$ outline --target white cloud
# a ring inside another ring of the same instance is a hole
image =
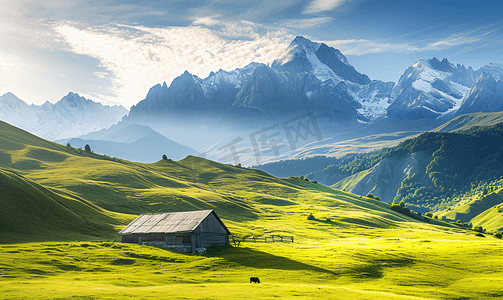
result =
[[[199,25],[214,26],[218,25],[222,23],[221,21],[214,19],[220,17],[220,15],[216,15],[218,16],[206,17],[196,18],[192,24],[195,25]]]
[[[121,103],[126,106],[133,105],[144,98],[149,88],[158,83],[165,81],[169,84],[175,77],[179,76],[186,70],[200,77],[206,77],[212,71],[216,71],[220,69],[231,70],[255,61],[269,64],[282,53],[293,37],[283,31],[271,31],[264,27],[250,22],[239,22],[241,23],[224,24],[219,28],[208,28],[200,26],[156,28],[149,28],[142,26],[114,26],[80,29],[71,23],[57,24],[54,29],[64,38],[70,51],[96,58],[107,71],[114,76],[113,86],[110,90],[117,96],[113,99],[105,96],[99,97],[109,103]],[[94,74],[99,77],[104,74]]]
[[[93,72],[94,75],[100,79],[102,79],[106,78],[109,74],[105,72]]]
[[[326,11],[330,11],[333,10],[348,1],[349,0],[314,0],[308,4],[303,13],[306,14],[314,14]]]

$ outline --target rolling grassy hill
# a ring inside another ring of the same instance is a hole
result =
[[[116,233],[117,226],[125,226],[120,214],[108,212],[82,199],[62,196],[55,193],[11,171],[0,169],[0,193],[1,197],[0,224],[0,243],[25,242],[56,240],[81,240],[107,238]],[[128,220],[127,215],[124,221]]]
[[[143,213],[211,209],[215,209],[219,215],[229,223],[234,233],[260,235],[278,233],[308,237],[314,237],[312,230],[305,230],[303,221],[299,227],[298,220],[304,219],[312,212],[320,218],[329,218],[335,222],[348,225],[364,224],[375,227],[397,226],[402,222],[413,221],[393,211],[386,204],[299,179],[278,179],[262,171],[226,165],[191,156],[179,161],[162,160],[152,164],[143,164],[114,159],[44,141],[35,136],[3,123],[1,127],[0,136],[3,140],[0,149],[3,156],[1,167],[11,169],[43,187],[64,198],[82,199],[95,206],[110,212],[134,215]],[[326,234],[324,228],[326,224],[316,226],[322,234]]]
[[[472,223],[473,226],[481,226],[487,230],[496,231],[503,231],[503,217],[501,216],[503,211],[503,188],[500,188],[492,192],[482,195],[482,193],[478,193],[455,206],[451,207],[447,210],[441,211],[437,214],[440,217],[446,216],[445,217],[452,220],[460,220],[463,222]]]
[[[9,237],[0,248],[0,292],[3,299],[55,299],[68,298],[113,299],[131,297],[141,299],[202,299],[269,298],[392,299],[448,299],[501,297],[502,269],[503,263],[499,257],[503,242],[492,237],[482,238],[465,229],[424,223],[392,211],[388,204],[300,179],[278,179],[262,171],[245,169],[190,156],[180,161],[161,161],[151,164],[139,164],[95,154],[45,141],[5,123],[0,123],[0,205],[7,208],[0,215],[2,223],[0,235]],[[113,238],[119,227],[138,214],[148,212],[194,210],[214,208],[232,233],[239,235],[267,236],[274,234],[295,236],[295,243],[242,243],[241,247],[212,248],[205,257],[142,246],[102,242],[68,242],[76,239],[89,240]],[[9,214],[25,221],[33,218],[26,226],[6,227],[6,223],[13,224]],[[38,240],[31,232],[54,242],[18,243]],[[248,281],[250,276],[259,276],[262,283],[255,286]],[[313,214],[315,218],[308,221],[308,214]]]

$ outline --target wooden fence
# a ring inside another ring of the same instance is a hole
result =
[[[252,236],[250,235],[241,237],[234,235],[232,235],[230,239],[231,242],[237,247],[243,242],[265,243],[285,242],[289,243],[287,242],[293,243],[294,241],[294,237],[292,236],[286,236],[274,235],[262,237],[258,237]]]

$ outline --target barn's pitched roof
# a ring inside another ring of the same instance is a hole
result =
[[[137,233],[188,233],[193,232],[204,219],[211,214],[214,214],[216,218],[230,235],[230,232],[213,210],[203,210],[199,211],[179,212],[151,214],[143,214],[139,216],[118,233],[122,235]]]

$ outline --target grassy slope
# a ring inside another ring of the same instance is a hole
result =
[[[312,213],[321,218],[329,218],[342,224],[360,223],[375,227],[387,227],[411,220],[389,209],[386,204],[371,200],[313,183],[294,179],[277,179],[260,170],[252,170],[216,163],[200,158],[190,156],[180,161],[162,161],[152,164],[141,164],[124,161],[107,160],[95,155],[77,151],[45,141],[5,124],[2,132],[11,139],[4,138],[0,149],[8,159],[1,166],[13,169],[30,179],[64,197],[85,199],[91,203],[109,211],[136,215],[141,213],[206,209],[215,209],[220,217],[227,221],[233,233],[260,235],[279,233],[315,238],[325,234],[324,230],[325,224],[314,226],[318,233],[301,226],[292,225]]]
[[[339,189],[344,189],[344,190],[348,189],[348,190],[355,186],[357,183],[361,181],[363,177],[364,177],[368,174],[369,170],[365,170],[360,172],[359,172],[348,177],[332,185],[331,187]]]
[[[116,232],[116,226],[124,226],[124,222],[120,222],[121,218],[120,214],[113,214],[93,205],[82,199],[65,197],[59,195],[11,171],[0,169],[0,192],[1,196],[0,225],[0,243],[57,240],[81,240],[85,239],[108,238]]]
[[[412,138],[420,134],[422,132],[412,131],[397,131],[399,132],[377,134],[373,134],[361,137],[338,142],[321,144],[323,142],[314,142],[300,148],[288,159],[299,159],[308,158],[317,155],[324,155],[330,157],[340,157],[352,153],[366,153],[381,149],[395,146],[404,140]],[[291,176],[296,174],[289,174],[285,176]]]
[[[66,148],[37,138],[5,124],[0,124],[0,167],[11,169],[21,175],[10,179],[29,191],[24,185],[31,185],[36,193],[40,192],[50,196],[42,201],[59,200],[78,205],[89,203],[90,213],[100,219],[102,214],[111,216],[110,226],[129,216],[109,212],[133,213],[214,208],[233,233],[259,235],[281,234],[295,236],[295,244],[246,243],[240,248],[227,248],[206,256],[194,256],[141,246],[103,243],[35,243],[0,246],[0,291],[4,299],[35,298],[67,298],[78,297],[115,299],[125,297],[148,298],[202,298],[217,299],[291,297],[308,299],[314,297],[341,299],[403,299],[481,297],[500,296],[503,263],[497,254],[503,247],[500,240],[479,238],[461,229],[435,226],[419,222],[392,211],[387,204],[302,180],[292,179],[278,179],[258,170],[250,170],[224,165],[193,157],[177,162],[162,161],[148,165],[112,160]],[[259,285],[249,285],[247,278],[258,275],[263,282]],[[317,220],[306,220],[310,212]],[[76,235],[68,233],[70,241]]]
[[[503,122],[503,112],[497,112],[493,113],[473,113],[459,116],[452,120],[446,123],[431,131],[438,132],[453,132],[457,131],[466,130],[476,126],[489,126],[494,125],[498,123]]]
[[[449,219],[455,220],[459,220],[473,224],[473,226],[481,226],[486,229],[491,231],[503,229],[503,218],[500,211],[503,211],[503,188],[483,196],[476,195],[471,198],[473,198],[453,207],[449,210],[441,211],[437,215],[441,217],[444,216]]]
[[[497,230],[498,231],[503,231],[503,204],[499,204],[494,206],[490,208],[479,214],[471,220],[474,226],[481,226],[485,229],[493,231]]]
[[[290,298],[311,299],[315,297],[325,299],[487,299],[503,296],[500,288],[503,276],[499,254],[503,249],[503,243],[492,238],[476,238],[453,232],[434,231],[426,227],[415,227],[401,232],[391,230],[382,232],[379,238],[368,238],[363,235],[373,231],[369,229],[352,238],[328,239],[316,245],[299,241],[294,244],[260,244],[248,243],[243,247],[218,250],[204,256],[188,255],[144,246],[104,243],[43,243],[0,246],[0,290],[3,299],[26,299],[97,298],[114,299],[130,297],[141,299],[183,299]],[[249,284],[249,276],[257,276],[262,280],[260,285]]]

